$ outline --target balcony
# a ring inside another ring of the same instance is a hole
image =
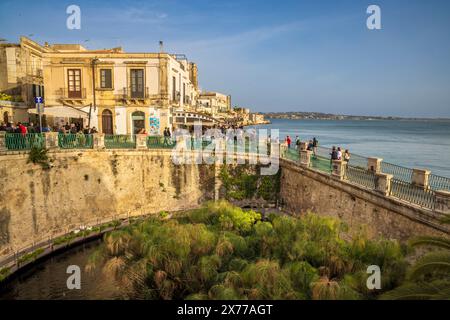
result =
[[[74,103],[79,103],[84,101],[82,100],[86,100],[86,88],[81,88],[81,90],[77,91],[69,91],[68,88],[60,88],[60,89],[56,91],[57,99],[59,99],[65,102],[69,102],[71,101]]]
[[[122,89],[120,93],[116,95],[116,99],[118,100],[122,100],[127,102],[138,101],[144,101],[149,98],[149,89],[148,87],[142,88],[144,89],[140,91],[134,90],[133,91],[131,87],[126,87]]]

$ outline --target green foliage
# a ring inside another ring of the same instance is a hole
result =
[[[450,271],[450,243],[448,238],[438,237],[422,236],[414,239],[409,242],[412,247],[424,246],[432,250],[420,258],[408,271],[406,281],[400,286],[391,291],[386,293],[381,297],[382,299],[403,300],[407,299],[422,300],[450,299],[450,283],[449,279]],[[442,220],[443,223],[450,223],[450,216],[446,215]]]
[[[442,280],[437,280],[430,282],[408,282],[401,286],[385,294],[380,298],[383,300],[448,300],[450,296],[450,281]]]
[[[39,164],[44,169],[50,169],[50,162],[48,156],[48,149],[34,146],[32,146],[29,155],[28,163],[31,162],[35,164]]]
[[[220,177],[226,192],[227,199],[240,200],[257,198],[261,198],[268,201],[275,201],[279,192],[280,180],[280,174],[272,176],[260,176],[252,172],[247,168],[240,166],[233,168],[226,166],[221,167]],[[259,171],[258,167],[256,167],[256,171]]]
[[[10,95],[4,93],[0,93],[0,100],[3,101],[13,101],[13,97]]]
[[[10,268],[6,267],[5,268],[1,268],[0,271],[0,283],[6,279],[9,275],[10,273]]]
[[[27,263],[31,261],[36,260],[45,250],[42,248],[40,248],[30,253],[26,254],[22,256],[18,259],[18,264],[22,264]]]
[[[159,213],[159,217],[162,219],[165,219],[169,217],[169,213],[166,211],[162,211]]]
[[[207,203],[202,208],[168,220],[150,218],[105,235],[103,245],[90,260],[88,269],[99,267],[119,280],[130,297],[148,299],[190,299],[194,300],[213,299],[352,299],[375,298],[376,294],[369,292],[363,284],[367,278],[366,270],[369,263],[380,263],[383,269],[383,277],[390,279],[405,271],[403,252],[397,243],[384,240],[368,240],[361,235],[350,241],[345,241],[340,237],[346,226],[336,220],[309,214],[300,219],[286,216],[272,216],[270,221],[261,221],[261,215],[253,211],[246,211],[222,201]]]

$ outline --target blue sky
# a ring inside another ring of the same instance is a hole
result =
[[[200,84],[202,88],[232,94],[233,105],[247,106],[257,111],[313,111],[346,114],[441,117],[450,117],[450,0],[370,0],[244,1],[171,0],[153,1],[20,1],[1,0],[0,5],[0,37],[15,42],[23,34],[43,43],[82,43],[90,49],[123,46],[127,52],[158,51],[158,40],[164,40],[166,51],[185,54],[199,65]],[[369,31],[366,27],[366,9],[371,4],[380,5],[382,14],[382,30]],[[81,6],[82,20],[81,30],[67,30],[66,25],[66,7],[72,4]]]

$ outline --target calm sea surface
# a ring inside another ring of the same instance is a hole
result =
[[[257,127],[259,128],[280,129],[280,138],[284,139],[288,134],[294,140],[297,135],[303,140],[307,140],[317,137],[320,146],[339,146],[349,149],[351,153],[382,158],[391,163],[414,168],[426,168],[439,175],[450,177],[450,120],[412,121],[414,120],[390,121],[381,121],[375,120],[371,121],[323,120],[295,120],[271,119],[272,124]]]

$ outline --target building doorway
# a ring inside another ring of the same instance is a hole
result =
[[[137,134],[143,129],[145,129],[145,113],[140,111],[137,111],[132,113],[132,130],[133,134]]]
[[[113,116],[111,111],[107,109],[105,109],[102,113],[102,133],[112,135],[113,133]]]

